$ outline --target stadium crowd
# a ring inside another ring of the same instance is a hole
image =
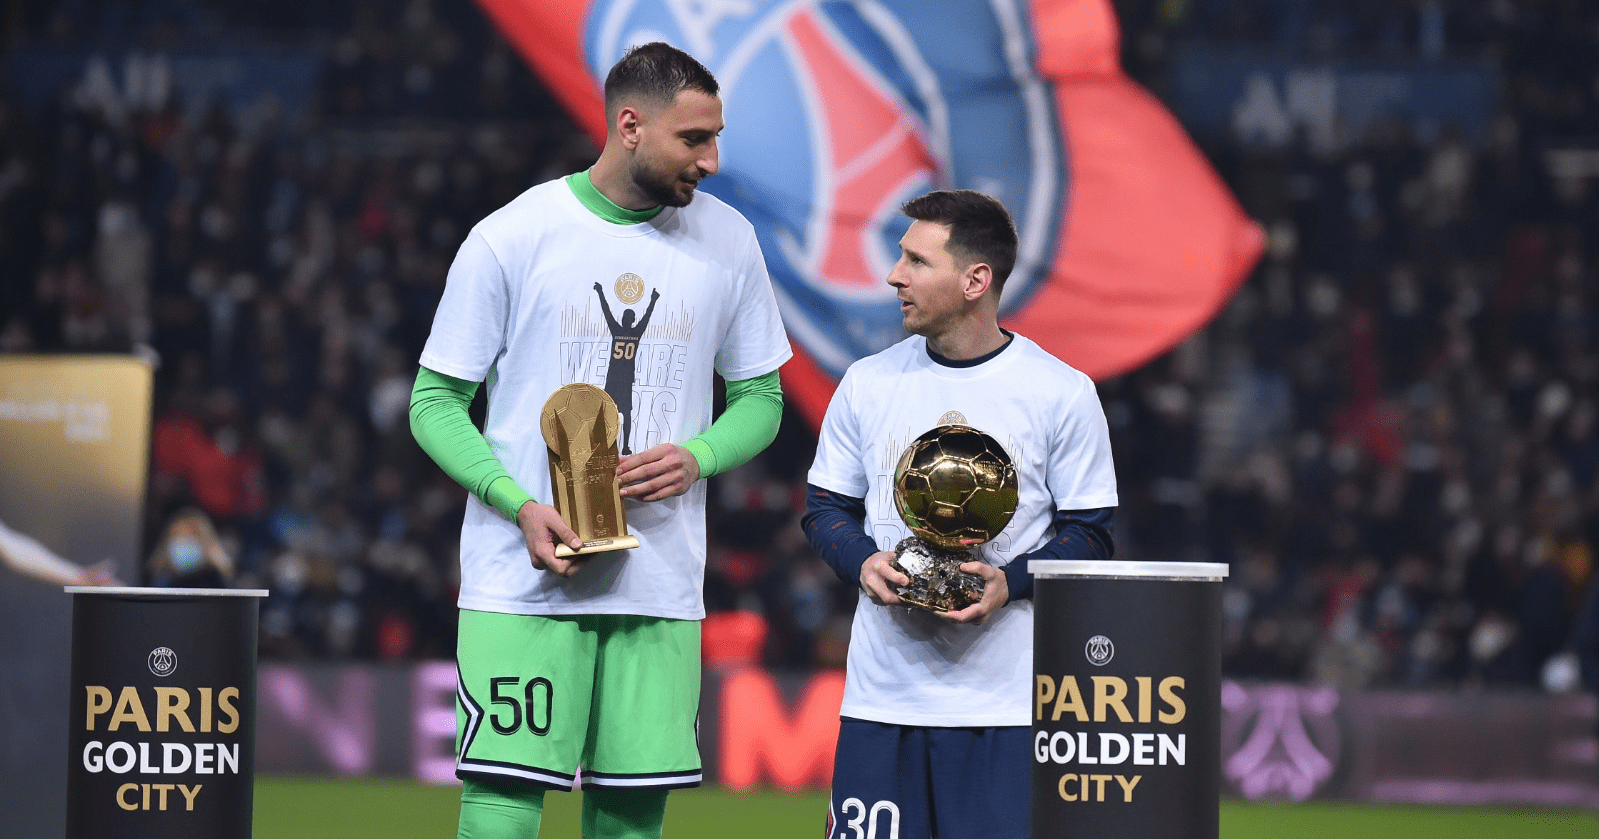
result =
[[[1322,681],[1347,686],[1541,685],[1545,664],[1566,650],[1599,544],[1599,165],[1599,9],[1571,0],[1540,3],[1362,2],[1290,4],[1260,0],[1120,3],[1127,67],[1157,93],[1169,87],[1172,45],[1204,39],[1287,42],[1309,56],[1370,51],[1422,61],[1459,53],[1494,62],[1503,81],[1498,114],[1484,139],[1445,129],[1427,137],[1400,120],[1331,145],[1200,137],[1219,171],[1269,233],[1269,253],[1214,324],[1144,369],[1101,383],[1120,481],[1117,558],[1228,562],[1225,671],[1232,677]],[[82,78],[39,105],[0,89],[0,352],[142,352],[158,360],[146,542],[156,546],[166,520],[190,505],[207,512],[235,563],[233,584],[271,588],[261,619],[264,657],[404,660],[453,654],[456,548],[464,493],[414,446],[405,415],[417,358],[455,248],[475,220],[532,184],[587,165],[595,154],[472,4],[354,0],[227,4],[66,0],[7,22],[7,44],[99,45],[123,38],[148,47],[199,37],[291,44],[314,53],[321,71],[306,107],[185,107],[179,86],[138,96]],[[759,641],[759,659],[772,667],[840,667],[854,597],[808,549],[797,525],[814,433],[791,411],[774,446],[747,466],[713,480],[707,606]],[[1292,5],[1316,11],[1290,19],[1275,13]]]

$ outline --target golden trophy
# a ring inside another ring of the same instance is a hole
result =
[[[619,461],[617,442],[620,414],[612,398],[602,388],[582,382],[559,387],[547,401],[541,413],[541,429],[548,451],[554,507],[583,543],[576,551],[564,544],[556,544],[555,556],[564,557],[639,547],[639,540],[627,532],[625,512],[615,471]]]
[[[921,435],[905,449],[896,467],[893,491],[897,511],[913,535],[896,544],[894,566],[912,580],[896,592],[904,603],[930,611],[957,611],[980,601],[985,583],[981,577],[958,570],[961,563],[976,559],[969,551],[998,535],[1011,520],[1018,502],[1018,478],[1012,459],[994,437],[967,425],[941,425]]]

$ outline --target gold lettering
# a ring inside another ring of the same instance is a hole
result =
[[[127,801],[126,795],[129,791],[139,789],[139,784],[127,783],[118,787],[116,795],[116,800],[119,807],[124,810],[129,811],[133,811],[139,809],[138,805]]]
[[[167,808],[167,793],[174,788],[175,784],[164,783],[160,784],[147,785],[159,793],[159,798],[158,809],[164,812]]]
[[[1134,677],[1138,687],[1138,722],[1147,723],[1151,721],[1153,695],[1152,678],[1147,676]]]
[[[213,689],[209,687],[199,687],[198,691],[201,697],[200,728],[202,732],[209,733],[212,728],[212,695]]]
[[[187,713],[190,700],[187,689],[179,687],[163,687],[159,686],[154,688],[157,698],[157,714],[156,731],[161,732],[169,732],[171,720],[176,719],[183,732],[193,733],[195,729]]]
[[[195,800],[203,785],[197,783],[192,789],[183,784],[177,784],[178,789],[185,799],[185,810],[193,812]]]
[[[116,731],[123,722],[133,722],[140,732],[149,732],[151,727],[136,688],[132,686],[124,686],[121,691],[114,711],[108,727],[108,731]]]
[[[219,693],[217,703],[218,709],[228,721],[219,723],[216,731],[229,735],[238,729],[240,722],[240,716],[234,705],[234,701],[239,698],[240,692],[238,688],[230,686],[222,689]]]
[[[1142,775],[1129,776],[1105,774],[1085,774],[1069,773],[1061,776],[1057,784],[1057,792],[1062,800],[1070,802],[1106,802],[1107,781],[1115,780],[1122,792],[1124,803],[1132,803],[1134,791],[1142,779]]]
[[[87,703],[85,729],[89,731],[95,731],[95,718],[99,715],[111,710],[112,699],[110,690],[104,686],[92,685],[85,686],[87,697]]]
[[[1073,713],[1078,722],[1089,722],[1089,715],[1085,706],[1075,677],[1070,675],[1064,675],[1060,682],[1060,686],[1052,713],[1051,721],[1058,721],[1064,713],[1069,711]]]
[[[1035,719],[1042,722],[1044,708],[1053,698],[1056,690],[1054,680],[1050,676],[1043,674],[1035,674],[1036,700]],[[107,693],[106,702],[109,707],[109,694]],[[91,730],[92,728],[92,715],[91,717]]]
[[[1127,692],[1127,684],[1122,678],[1110,676],[1093,676],[1094,690],[1094,722],[1103,722],[1107,721],[1106,708],[1114,708],[1117,718],[1125,724],[1134,721],[1129,713],[1124,702]]]
[[[1174,724],[1182,721],[1186,714],[1186,705],[1183,699],[1177,695],[1176,691],[1185,687],[1186,683],[1184,677],[1178,676],[1171,676],[1161,680],[1159,688],[1160,696],[1171,708],[1171,712],[1163,711],[1159,713],[1159,722],[1167,724]]]

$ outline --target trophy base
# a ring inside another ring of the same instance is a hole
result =
[[[931,612],[958,611],[976,603],[981,599],[985,584],[980,576],[960,571],[958,565],[975,559],[969,552],[944,550],[915,537],[908,537],[896,545],[894,567],[911,578],[910,585],[899,588],[896,592],[903,603]]]
[[[638,539],[630,534],[616,537],[611,537],[586,541],[577,549],[573,549],[564,544],[557,544],[555,548],[555,556],[562,557],[579,556],[639,547],[640,543]]]

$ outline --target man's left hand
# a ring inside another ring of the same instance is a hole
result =
[[[617,475],[623,497],[641,501],[656,501],[684,494],[700,476],[699,464],[691,452],[684,447],[669,443],[665,443],[623,458],[618,462]]]
[[[981,624],[992,614],[1008,602],[1009,597],[1008,582],[1003,570],[976,560],[962,563],[959,567],[960,571],[982,577],[985,583],[982,597],[978,602],[957,611],[947,611],[935,613],[941,618],[956,623]]]

